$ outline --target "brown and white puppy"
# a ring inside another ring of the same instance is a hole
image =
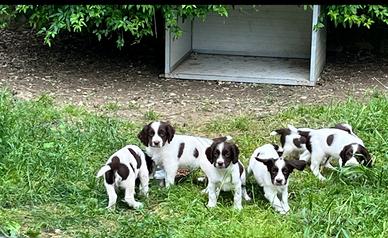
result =
[[[281,214],[287,213],[290,209],[288,202],[288,192],[289,176],[293,171],[294,169],[303,170],[306,165],[306,161],[296,160],[288,160],[278,157],[278,154],[273,145],[269,144],[265,144],[254,151],[250,159],[248,169],[248,174],[253,173],[257,182],[263,189],[265,194],[265,198],[269,201],[274,209]]]
[[[211,139],[200,137],[184,135],[179,135],[175,134],[175,130],[169,123],[165,122],[156,121],[144,126],[144,127],[138,135],[138,137],[142,143],[146,146],[146,152],[157,165],[161,165],[165,171],[165,185],[168,187],[174,184],[176,175],[179,168],[195,169],[201,167],[203,163],[205,167],[209,163],[206,157],[205,152],[206,148],[210,146],[213,142]],[[219,139],[226,141],[231,139],[231,137],[223,137]]]
[[[330,164],[330,160],[335,159],[339,159],[339,166],[353,166],[361,164],[370,167],[372,166],[372,159],[362,140],[356,136],[344,130],[333,128],[323,128],[304,133],[307,140],[306,145],[306,151],[300,156],[300,160],[311,161],[310,167],[314,175],[316,176],[321,180],[325,180],[325,178],[320,172],[320,166]]]
[[[235,144],[215,139],[211,145],[206,150],[206,155],[211,165],[206,166],[205,168],[201,167],[208,178],[208,185],[207,190],[209,199],[207,206],[210,207],[215,207],[217,203],[217,198],[220,190],[227,191],[234,190],[234,208],[241,210],[242,208],[242,197],[249,202],[250,199],[245,188],[246,182],[246,173],[243,164],[238,160],[239,150]]]
[[[298,159],[302,153],[304,153],[307,149],[306,145],[309,132],[315,130],[311,128],[296,128],[289,124],[287,128],[283,128],[277,129],[271,132],[270,135],[280,135],[280,139],[281,147],[277,150],[283,152],[282,158],[289,158]],[[354,136],[358,137],[353,133],[352,128],[349,124],[344,123],[340,123],[331,128],[339,129],[345,131]],[[326,164],[326,167],[332,168],[331,164]]]
[[[145,155],[141,149],[135,145],[127,145],[113,154],[102,168],[98,171],[97,176],[98,177],[104,176],[104,183],[108,196],[109,200],[107,208],[110,208],[116,204],[117,198],[116,189],[121,188],[125,190],[125,194],[124,201],[130,206],[136,209],[140,208],[144,205],[139,202],[135,201],[134,194],[135,196],[135,187],[136,179],[140,179],[140,184],[139,188],[141,193],[146,196],[148,196],[149,184],[149,172],[147,168],[147,163]]]
[[[298,129],[289,124],[287,128],[283,128],[277,129],[271,132],[270,135],[280,135],[280,145],[281,145],[279,149],[277,149],[278,152],[282,152],[282,157],[285,158],[299,158],[300,154],[302,154],[306,149],[306,138],[298,133]],[[305,128],[301,128],[309,131],[313,129]]]

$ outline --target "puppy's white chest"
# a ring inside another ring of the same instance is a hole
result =
[[[235,187],[232,183],[230,179],[230,182],[225,183],[221,183],[220,187],[222,191],[229,191],[234,190],[234,186]]]
[[[224,173],[219,173],[218,175],[218,179],[216,181],[217,186],[220,187],[221,190],[225,191],[229,191],[234,189],[234,187],[231,173],[230,172],[232,171],[228,171]]]

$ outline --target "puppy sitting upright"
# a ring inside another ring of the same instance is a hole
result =
[[[116,189],[121,188],[125,189],[125,196],[124,201],[130,206],[137,209],[142,207],[142,203],[135,201],[134,194],[135,196],[135,182],[138,177],[140,180],[140,190],[143,195],[148,196],[149,174],[147,167],[147,164],[151,164],[146,162],[145,155],[141,149],[134,145],[127,145],[113,154],[108,160],[106,164],[97,172],[97,177],[104,176],[104,183],[109,199],[107,208],[111,208],[116,202],[117,198]]]
[[[288,186],[289,182],[288,178],[295,168],[302,171],[306,165],[306,161],[294,160],[286,160],[282,158],[279,158],[278,153],[272,144],[265,144],[255,150],[250,159],[248,169],[248,174],[252,172],[258,184],[263,187],[265,197],[271,204],[274,209],[280,213],[283,214],[287,213],[290,209],[288,202]]]
[[[234,208],[241,210],[242,208],[242,196],[246,201],[250,200],[245,188],[246,176],[244,167],[238,159],[239,153],[238,147],[234,144],[217,139],[215,139],[211,145],[211,146],[206,149],[206,155],[211,165],[202,168],[209,180],[208,187],[208,194],[209,198],[207,206],[210,207],[215,207],[217,202],[217,196],[221,190],[226,191],[234,190]]]

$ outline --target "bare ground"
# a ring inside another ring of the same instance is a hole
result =
[[[300,104],[325,104],[335,101],[341,101],[351,96],[362,99],[365,92],[374,90],[387,91],[388,81],[388,58],[373,56],[364,57],[350,52],[328,57],[328,61],[318,85],[314,87],[266,85],[204,81],[170,80],[157,77],[163,70],[163,59],[152,44],[131,46],[119,51],[109,44],[98,44],[86,37],[64,36],[57,40],[51,48],[42,44],[43,40],[29,30],[14,31],[8,30],[0,30],[0,87],[9,87],[19,98],[30,99],[45,93],[53,96],[59,105],[68,104],[84,105],[90,110],[110,114],[118,108],[113,114],[131,120],[147,120],[145,116],[146,112],[156,112],[161,119],[179,123],[204,122],[220,115],[233,115],[248,114],[260,117],[275,113],[291,105]]]

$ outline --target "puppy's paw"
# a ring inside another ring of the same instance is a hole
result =
[[[206,188],[202,190],[201,191],[202,194],[207,194],[208,193],[208,189]]]
[[[250,199],[249,195],[245,195],[244,198],[245,201],[251,201],[251,197]]]
[[[287,214],[287,211],[284,210],[282,209],[278,211],[281,215],[283,215]]]
[[[212,208],[216,207],[216,204],[214,203],[210,203],[210,201],[207,205],[208,208]]]
[[[139,202],[134,202],[133,205],[134,210],[135,209],[139,209],[143,208],[143,203]]]
[[[318,179],[322,182],[326,181],[327,180],[324,176],[320,175],[319,177],[318,175]]]
[[[203,176],[202,177],[198,177],[197,180],[199,182],[206,182],[206,180],[207,178]]]
[[[284,212],[287,213],[290,211],[290,207],[289,206],[285,206],[284,208]]]
[[[242,209],[242,205],[236,205],[232,206],[235,207],[233,208],[239,211],[243,210]]]
[[[140,193],[142,196],[147,197],[148,197],[149,194],[148,189],[146,190],[141,190]]]

